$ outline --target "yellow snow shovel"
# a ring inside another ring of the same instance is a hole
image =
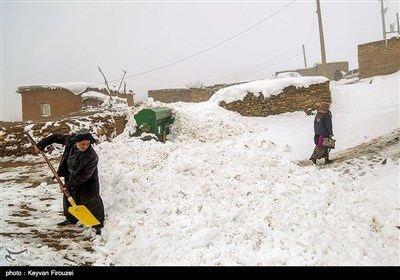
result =
[[[100,224],[100,223],[86,207],[87,206],[81,205],[76,205],[76,204],[72,196],[71,196],[66,188],[62,182],[56,171],[44,153],[39,149],[40,150],[40,154],[43,156],[51,170],[58,182],[61,190],[66,196],[68,200],[72,206],[68,208],[68,211],[83,224],[87,226],[92,226]],[[30,133],[25,132],[31,143],[36,148],[36,144],[32,137],[28,134]]]

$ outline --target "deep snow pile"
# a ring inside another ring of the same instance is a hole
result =
[[[95,248],[99,255],[95,265],[399,265],[398,222],[398,181],[399,159],[388,159],[385,165],[365,160],[354,162],[354,167],[338,165],[322,169],[316,166],[302,167],[296,165],[293,159],[302,159],[312,151],[312,116],[306,116],[302,113],[290,113],[270,118],[248,118],[222,109],[210,102],[196,104],[154,104],[154,106],[167,106],[172,108],[176,119],[168,142],[164,144],[153,141],[145,142],[122,134],[111,143],[103,143],[97,147],[101,159],[100,172],[103,189],[102,194],[106,202],[107,222],[102,238],[95,239]],[[399,110],[398,100],[394,100],[398,74],[376,78],[372,84],[368,79],[356,85],[332,85],[334,122],[340,150],[367,141],[366,136],[373,138],[399,127],[398,123],[387,121],[397,117]],[[356,99],[361,93],[365,99]],[[355,121],[358,129],[354,130]]]

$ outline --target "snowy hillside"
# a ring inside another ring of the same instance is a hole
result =
[[[90,229],[77,228],[72,241],[66,235],[60,241],[67,253],[59,255],[57,248],[42,245],[43,241],[27,237],[34,230],[49,229],[64,218],[58,213],[61,209],[61,195],[56,184],[45,178],[40,186],[29,189],[29,196],[21,191],[21,183],[10,184],[4,179],[1,184],[5,208],[2,214],[1,226],[3,233],[15,230],[26,233],[25,238],[18,235],[3,235],[7,246],[29,245],[29,251],[12,264],[2,259],[2,265],[66,265],[88,263],[96,266],[123,265],[372,265],[399,265],[399,145],[399,73],[366,79],[353,84],[331,82],[333,122],[337,148],[330,157],[337,161],[327,167],[320,162],[318,166],[298,164],[307,161],[313,151],[313,117],[298,112],[266,117],[244,117],[237,113],[225,110],[210,101],[196,104],[181,103],[163,104],[155,102],[153,106],[166,106],[172,109],[175,120],[167,142],[145,141],[128,137],[135,124],[133,116],[140,108],[134,108],[124,134],[94,147],[98,153],[101,193],[106,209],[106,223],[101,236],[93,237],[93,252],[81,249],[88,246],[88,240],[80,241],[79,236],[90,236]],[[47,209],[35,212],[39,222],[18,229],[10,222],[13,209],[23,202],[30,208],[40,208],[39,197],[50,196]],[[380,152],[365,154],[366,150],[358,150],[359,156],[343,159],[343,151],[384,135],[397,142]],[[13,179],[18,171],[5,171],[4,178]]]

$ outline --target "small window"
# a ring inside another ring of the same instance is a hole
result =
[[[46,103],[42,104],[41,103],[41,107],[42,117],[47,117],[51,115],[51,111],[50,104]]]

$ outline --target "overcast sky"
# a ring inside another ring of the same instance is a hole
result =
[[[249,1],[237,2],[230,1],[178,2],[159,1],[133,2],[120,2],[72,1],[54,2],[6,1],[1,2],[1,120],[21,120],[21,96],[15,92],[18,86],[25,85],[82,81],[102,84],[104,80],[96,66],[100,66],[109,81],[118,80],[110,84],[118,87],[125,69],[127,89],[134,90],[136,100],[147,99],[147,91],[153,89],[183,87],[200,82],[205,85],[237,81],[269,78],[277,71],[304,68],[302,44],[305,45],[307,66],[311,67],[321,59],[316,8],[316,1],[293,1],[253,2]],[[357,54],[357,45],[383,39],[380,9],[380,1],[321,1],[327,61],[348,61],[350,69],[358,67]],[[399,9],[399,1],[383,1],[388,9],[386,15],[387,32],[390,23],[394,23]]]

